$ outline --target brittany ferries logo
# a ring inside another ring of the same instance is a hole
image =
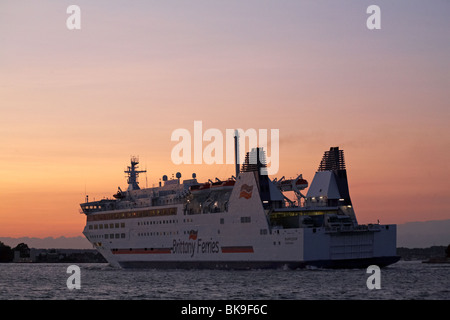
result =
[[[172,253],[175,254],[188,254],[193,258],[195,254],[199,254],[218,253],[219,251],[219,241],[210,240],[206,241],[198,237],[198,230],[190,230],[188,234],[188,240],[175,239],[173,240]]]
[[[243,184],[241,187],[240,194],[239,198],[243,198],[242,197],[246,199],[250,199],[252,196],[252,194],[253,186],[250,186],[246,184]]]
[[[190,231],[189,232],[189,240],[197,240],[198,229],[197,231],[192,230]]]

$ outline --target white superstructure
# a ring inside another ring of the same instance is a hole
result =
[[[293,268],[311,266],[338,268],[343,267],[366,267],[372,264],[383,266],[399,261],[396,255],[396,225],[358,225],[348,191],[346,171],[342,151],[334,147],[326,152],[306,196],[299,192],[309,185],[300,175],[295,179],[270,180],[268,176],[259,174],[264,165],[260,160],[261,148],[252,150],[258,160],[252,165],[249,154],[238,175],[223,182],[218,179],[204,183],[197,182],[196,177],[182,181],[179,173],[175,179],[168,179],[165,175],[159,187],[140,189],[138,183],[138,160],[134,157],[127,171],[129,187],[125,192],[120,189],[112,199],[81,203],[82,212],[88,217],[83,233],[111,265],[119,267],[185,268],[271,268],[285,266]],[[290,200],[284,193],[293,190],[298,200]]]

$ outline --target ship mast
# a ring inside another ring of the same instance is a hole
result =
[[[237,180],[240,170],[240,165],[239,146],[239,135],[238,130],[235,130],[234,139],[235,157],[235,176]]]
[[[135,156],[131,156],[131,166],[128,166],[124,173],[128,174],[128,180],[127,178],[128,187],[128,191],[136,190],[140,190],[138,179],[139,173],[144,173],[147,171],[145,170],[137,170],[139,162],[139,158]]]

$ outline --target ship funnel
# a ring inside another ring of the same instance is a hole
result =
[[[349,193],[348,183],[343,150],[340,150],[339,147],[331,147],[329,151],[325,151],[318,169],[312,182],[307,194],[307,198],[312,199],[318,198],[322,199],[326,199],[328,206],[334,206],[338,205],[343,206],[351,206],[352,204]]]
[[[329,151],[325,151],[324,155],[319,166],[318,171],[339,170],[344,170],[346,169],[345,165],[344,156],[343,150],[339,150],[339,147],[331,147]]]

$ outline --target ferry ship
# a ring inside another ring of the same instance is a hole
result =
[[[198,182],[194,173],[191,178],[182,180],[180,172],[170,179],[164,175],[158,186],[140,189],[138,181],[139,174],[146,172],[138,169],[139,159],[132,156],[130,165],[125,172],[128,176],[128,188],[124,192],[120,187],[111,199],[82,202],[80,212],[86,215],[87,220],[83,234],[112,266],[126,268],[198,268],[231,269],[266,268],[302,268],[311,266],[325,268],[365,268],[372,264],[382,267],[395,263],[400,259],[396,254],[396,225],[358,224],[350,197],[343,151],[333,146],[324,155],[310,186],[301,174],[294,179],[272,179],[261,173],[266,166],[264,150],[255,148],[248,152],[242,166],[236,165],[236,175],[224,180]],[[306,195],[301,192],[308,187]]]

